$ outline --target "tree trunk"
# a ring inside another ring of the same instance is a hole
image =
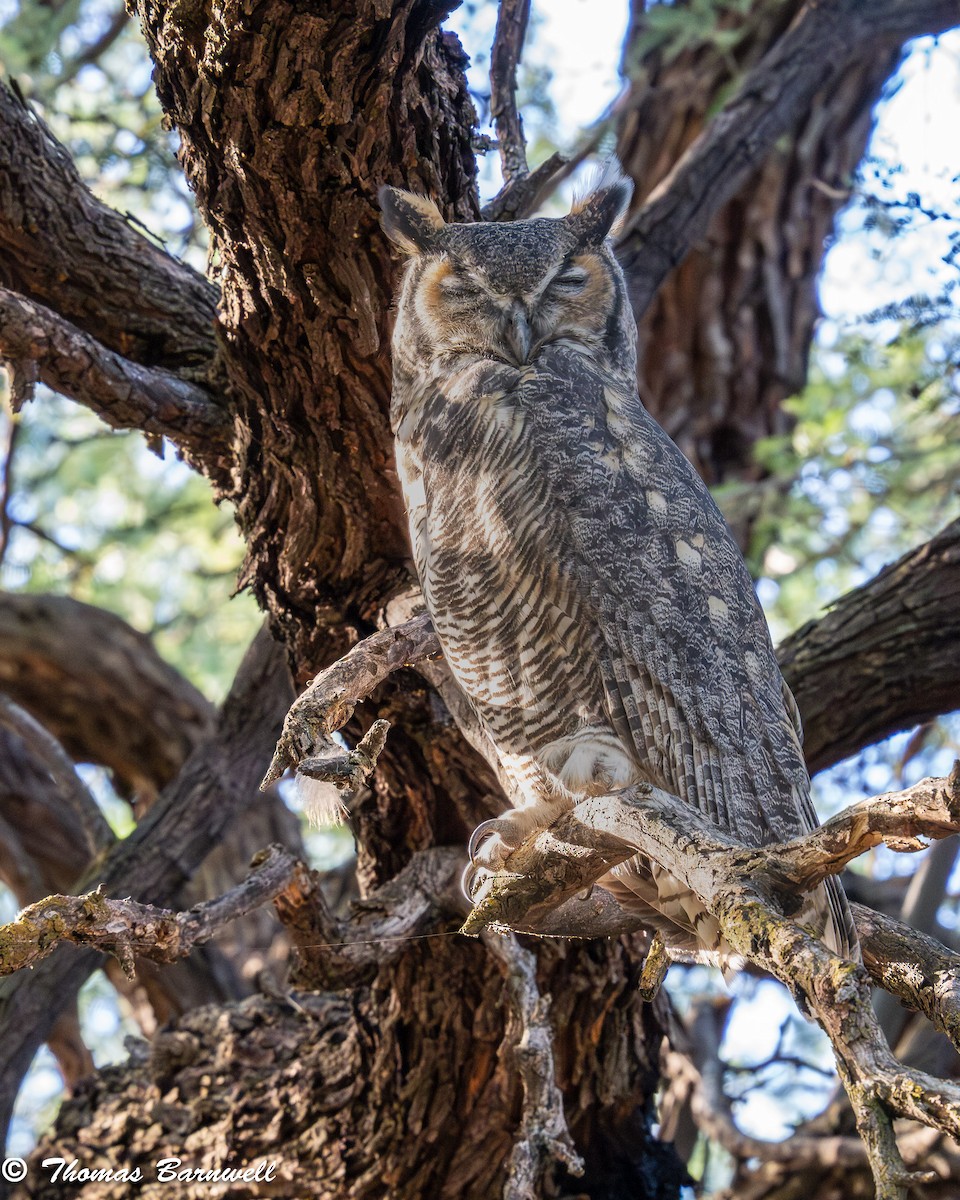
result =
[[[485,1200],[500,1194],[523,1102],[514,1062],[504,1052],[503,977],[483,944],[440,938],[414,944],[368,984],[344,990],[297,994],[296,1006],[257,996],[235,1007],[197,1009],[157,1036],[137,1066],[108,1069],[83,1084],[41,1153],[91,1164],[91,1135],[95,1129],[96,1162],[139,1165],[150,1182],[156,1161],[172,1156],[192,1167],[271,1163],[281,1184],[275,1192],[257,1184],[230,1190],[237,1197],[277,1194],[307,1197]],[[644,1119],[658,1077],[657,1050],[662,1031],[652,1010],[639,1000],[627,949],[586,944],[553,947],[541,954],[538,974],[543,994],[552,995],[551,1024],[556,1036],[557,1073],[572,1134],[587,1163],[580,1180],[556,1169],[544,1195],[582,1194],[660,1200],[677,1195],[683,1172],[669,1150],[654,1140]],[[40,1181],[47,1172],[37,1167],[25,1196],[127,1198],[128,1183],[71,1185]],[[187,1200],[209,1195],[209,1182],[176,1189]],[[145,1184],[137,1193],[146,1198],[167,1194],[162,1183]]]

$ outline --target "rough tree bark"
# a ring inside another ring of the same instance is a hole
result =
[[[0,245],[10,249],[2,280],[10,292],[52,313],[27,311],[37,330],[0,345],[16,366],[54,346],[48,379],[84,403],[117,406],[115,377],[78,377],[69,354],[78,330],[135,365],[174,374],[190,391],[141,388],[137,423],[171,437],[234,503],[249,550],[243,576],[266,610],[302,681],[377,625],[390,601],[409,587],[409,567],[388,431],[388,309],[393,262],[377,227],[375,190],[389,182],[430,194],[450,217],[476,218],[474,121],[457,40],[437,27],[455,0],[352,0],[309,8],[275,0],[257,10],[204,3],[191,7],[143,1],[136,6],[154,62],[158,94],[182,141],[181,161],[218,251],[221,305],[212,334],[213,291],[90,201],[47,133],[1,88],[0,117],[19,149],[0,165]],[[503,996],[515,972],[482,945],[440,935],[339,974],[336,952],[303,945],[298,985],[319,991],[195,1010],[157,1038],[140,1060],[100,1074],[81,1087],[41,1151],[100,1165],[182,1155],[198,1166],[271,1157],[288,1179],[277,1195],[489,1198],[500,1189],[527,1103],[514,1060]],[[834,57],[790,66],[787,99],[748,89],[731,125],[703,119],[727,79],[711,59],[688,121],[715,139],[707,199],[694,203],[688,179],[671,194],[669,180],[640,206],[635,227],[657,249],[656,230],[670,228],[663,262],[676,263],[783,135],[796,139],[768,178],[718,221],[770,230],[775,218],[754,209],[763,188],[772,186],[778,215],[809,211],[810,197],[789,190],[857,158],[880,68],[909,34],[944,28],[958,16],[956,4],[883,1],[866,21],[851,0],[826,0],[802,12],[818,38],[838,37],[873,65],[847,77]],[[636,988],[640,942],[633,940],[540,945],[536,981],[550,1005],[554,1063],[569,1128],[586,1168],[580,1180],[551,1168],[545,1193],[673,1199],[683,1178],[676,1159],[649,1134],[663,1011],[642,1001]],[[362,892],[395,878],[418,850],[457,841],[495,809],[496,782],[418,676],[401,672],[382,685],[373,707],[394,724],[373,787],[354,807]],[[202,743],[121,855],[107,864],[107,879],[142,900],[165,899],[199,863],[199,831],[220,831],[202,787],[226,806],[270,756],[263,745],[272,710],[256,729],[204,759]],[[776,299],[776,336],[749,331],[737,370],[752,389],[750,401],[712,359],[690,373],[709,382],[712,426],[702,446],[693,406],[685,419],[706,472],[743,467],[744,442],[766,426],[782,385],[803,358],[810,317],[808,289],[820,255],[814,230],[786,308]],[[50,1027],[30,998],[69,997],[93,964],[90,953],[60,948],[13,995],[0,1022],[24,1013],[34,1031]],[[733,342],[762,278],[775,308],[769,261],[783,273],[784,252],[754,232],[757,249],[723,312]],[[767,68],[764,89],[780,78],[763,56],[787,24],[778,16],[746,39],[741,67]],[[738,241],[732,233],[694,278],[727,284]],[[170,864],[150,838],[160,821],[172,833],[179,818],[190,850]],[[679,318],[668,338],[699,358],[703,344]],[[678,135],[658,178],[703,143]],[[33,1171],[22,1195],[71,1195]],[[652,296],[668,271],[651,257],[642,276]],[[849,78],[833,99],[809,100],[823,84]],[[106,288],[121,298],[97,320],[97,299]],[[826,228],[834,208],[815,202],[814,229]],[[0,1064],[14,1078],[26,1053],[19,1047]],[[127,1195],[105,1183],[85,1186],[84,1196]],[[65,258],[68,281],[61,300],[52,267]],[[837,147],[819,140],[828,115],[836,121]],[[90,223],[102,234],[84,254],[82,231]],[[143,853],[162,855],[146,875],[139,868]],[[346,732],[355,738],[371,718],[360,714]],[[669,308],[692,286],[676,280]],[[68,200],[52,214],[48,194]],[[649,316],[659,338],[666,317]],[[668,372],[654,386],[666,398]],[[144,296],[130,295],[142,272]]]

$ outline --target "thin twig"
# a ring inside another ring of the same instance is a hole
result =
[[[672,1048],[665,1053],[664,1074],[669,1081],[669,1090],[686,1094],[691,1116],[698,1129],[708,1138],[719,1143],[730,1155],[739,1160],[759,1159],[763,1162],[789,1162],[798,1169],[814,1164],[850,1168],[867,1166],[867,1154],[862,1141],[856,1137],[803,1135],[777,1142],[768,1142],[743,1133],[735,1123],[728,1099],[717,1081],[722,1078],[722,1071],[715,1076],[701,1070],[699,1065],[687,1054]]]
[[[631,104],[631,94],[623,89],[617,97],[591,126],[579,137],[571,150],[553,153],[539,166],[527,175],[515,177],[505,183],[496,196],[483,207],[480,215],[484,221],[518,220],[529,216],[568,178],[595,152],[606,134],[613,130]]]

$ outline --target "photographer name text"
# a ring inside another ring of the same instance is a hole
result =
[[[276,1163],[264,1161],[254,1166],[205,1168],[184,1166],[182,1158],[162,1158],[150,1166],[92,1168],[82,1166],[78,1161],[61,1158],[42,1159],[41,1167],[51,1172],[50,1181],[81,1182],[143,1182],[149,1177],[158,1182],[201,1183],[270,1182],[276,1177]]]

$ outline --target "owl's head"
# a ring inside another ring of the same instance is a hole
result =
[[[380,192],[383,229],[408,259],[398,303],[398,320],[394,338],[394,349],[412,364],[464,354],[483,357],[517,366],[532,362],[548,347],[559,345],[590,354],[608,366],[632,375],[635,371],[635,329],[622,274],[607,237],[627,206],[631,184],[620,176],[591,193],[566,216],[499,223],[447,224],[432,201],[386,186]]]

